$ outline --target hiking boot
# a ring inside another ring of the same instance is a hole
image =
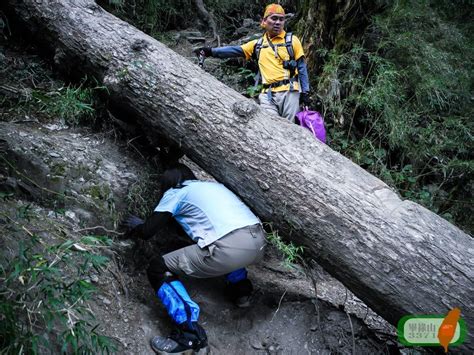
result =
[[[234,300],[234,303],[237,307],[242,308],[246,308],[250,307],[251,303],[251,297],[249,296],[243,296]]]
[[[182,345],[177,342],[170,337],[156,336],[152,338],[150,343],[152,348],[155,352],[159,354],[170,353],[180,353],[192,349],[191,345],[187,346]]]
[[[185,325],[181,325],[167,337],[157,336],[151,339],[150,344],[153,350],[158,354],[169,353],[181,353],[190,350],[198,352],[201,349],[207,347],[207,336],[203,328],[194,321],[191,327]]]
[[[253,290],[252,284],[249,279],[244,279],[234,283],[227,283],[226,287],[225,292],[227,296],[237,307],[241,308],[245,308],[251,306],[251,297]]]

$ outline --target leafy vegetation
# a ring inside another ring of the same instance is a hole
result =
[[[157,184],[150,184],[150,181],[159,181],[158,176],[144,173],[143,176],[130,186],[127,196],[128,213],[137,215],[144,219],[148,217],[153,210],[159,200],[160,188]]]
[[[0,96],[0,100],[2,103],[2,111],[12,113],[12,116],[24,116],[26,120],[33,116],[56,118],[68,125],[75,126],[82,124],[89,124],[94,123],[97,117],[98,97],[98,93],[105,88],[97,86],[91,86],[86,77],[79,85],[68,84],[57,88],[50,78],[44,78],[43,87],[38,87],[24,92],[20,99]],[[36,85],[33,81],[32,86]]]
[[[238,72],[241,76],[243,82],[247,82],[248,85],[245,92],[248,97],[257,97],[261,91],[263,87],[261,83],[261,79],[255,86],[255,72],[247,68],[241,68],[240,67]]]
[[[473,49],[469,26],[456,22],[446,2],[430,1],[397,1],[382,13],[374,17],[372,26],[360,44],[356,44],[348,51],[320,49],[319,55],[325,59],[317,84],[325,100],[325,115],[329,130],[330,146],[339,151],[398,190],[403,197],[416,201],[469,231],[473,230],[472,219],[473,172],[474,165],[472,160],[473,142],[472,81]],[[370,36],[379,38],[372,48],[363,41]]]
[[[195,28],[202,26],[193,0],[179,0],[175,1],[155,0],[137,0],[130,2],[123,0],[103,0],[101,4],[145,32],[157,38],[161,38],[163,32],[173,30],[191,27]],[[233,0],[229,1],[221,0],[210,0],[205,2],[208,9],[213,15],[219,28],[225,32],[232,34],[238,26],[240,27],[243,18],[253,18],[259,16],[266,3],[261,0],[248,1],[242,0]]]
[[[106,87],[100,86],[94,78],[83,77],[78,83],[65,83],[55,78],[48,63],[35,56],[29,56],[15,52],[19,50],[13,46],[8,48],[8,55],[1,59],[4,65],[0,72],[4,78],[4,84],[0,93],[0,115],[2,120],[49,121],[53,119],[68,125],[75,126],[83,124],[94,124],[100,122],[99,118],[102,112],[100,96],[104,91]]]
[[[68,239],[56,245],[48,246],[37,235],[29,233],[19,243],[17,255],[11,259],[3,258],[0,270],[0,345],[3,353],[14,354],[36,354],[54,352],[82,354],[111,353],[117,349],[113,340],[100,334],[92,312],[87,302],[96,291],[95,286],[88,280],[92,269],[99,273],[109,260],[97,252],[98,248],[109,245],[112,240],[102,236],[86,236],[77,241]],[[29,205],[19,213],[19,218],[25,218]]]
[[[271,230],[271,232],[267,233],[266,238],[271,244],[277,248],[277,249],[282,255],[284,259],[284,265],[289,268],[291,268],[293,264],[303,261],[302,254],[304,250],[302,246],[296,246],[291,242],[286,242],[282,240],[277,231]],[[272,230],[271,225],[270,224],[270,228]]]
[[[137,0],[132,2],[128,2],[124,0],[106,0],[102,5],[109,7],[116,13],[145,32],[153,36],[159,37],[163,31],[177,28],[181,28],[182,24],[187,24],[195,15],[192,10],[192,0],[180,0],[171,2],[163,0]]]
[[[33,91],[30,104],[35,105],[38,111],[53,117],[59,117],[66,123],[72,125],[77,125],[81,122],[84,122],[90,120],[94,117],[95,111],[93,107],[93,89],[84,87],[81,85],[77,87],[67,86],[53,91],[45,92],[37,90]]]

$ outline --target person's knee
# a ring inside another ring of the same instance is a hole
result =
[[[272,114],[280,115],[279,111],[277,107],[278,106],[264,105],[266,106],[262,106],[264,110]]]
[[[259,97],[259,103],[262,108],[267,111],[273,114],[279,114],[278,112],[278,108],[274,101],[272,100],[268,100],[267,95],[268,94],[260,94]]]
[[[151,261],[149,266],[146,271],[150,283],[156,293],[164,282],[169,281],[176,280],[177,276],[172,273],[168,268],[162,256],[157,256],[159,257],[154,257]]]

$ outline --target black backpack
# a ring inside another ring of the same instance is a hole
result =
[[[259,58],[261,49],[263,48],[267,48],[270,46],[278,47],[282,46],[286,46],[290,58],[290,62],[291,60],[295,60],[293,47],[292,43],[292,39],[293,35],[292,32],[288,32],[285,36],[285,42],[284,44],[280,44],[274,45],[270,43],[272,43],[269,39],[268,42],[270,45],[263,46],[263,41],[264,37],[262,36],[256,43],[253,50],[252,59],[254,60],[258,63]]]

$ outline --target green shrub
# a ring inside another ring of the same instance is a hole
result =
[[[162,32],[165,31],[178,30],[191,27],[196,28],[203,23],[200,22],[200,15],[197,11],[194,1],[188,0],[167,1],[163,0],[138,0],[131,2],[123,0],[102,0],[100,3],[118,16],[145,32],[157,38],[161,38]],[[260,0],[253,1],[237,0],[226,1],[222,0],[210,0],[204,2],[207,10],[213,17],[218,28],[222,31],[233,34],[236,28],[240,27],[244,18],[259,18],[263,13],[263,9],[267,3]]]
[[[0,290],[0,345],[2,353],[15,354],[66,353],[85,354],[108,353],[116,351],[116,346],[112,339],[100,334],[97,324],[87,302],[97,290],[87,278],[92,269],[100,271],[107,262],[107,258],[96,253],[95,248],[112,243],[108,238],[100,236],[87,236],[78,241],[68,240],[60,244],[48,247],[37,236],[27,236],[26,241],[20,242],[17,255],[1,265],[0,274],[1,281]]]
[[[278,249],[282,255],[284,259],[284,265],[290,269],[295,263],[303,261],[302,256],[303,250],[304,250],[302,246],[296,246],[291,242],[286,242],[282,240],[277,231],[272,231],[269,233],[267,233],[266,237],[269,242]]]
[[[377,43],[370,48],[364,41],[353,46],[352,50],[345,52],[320,50],[320,55],[326,59],[318,80],[318,88],[325,94],[325,115],[329,133],[329,145],[397,189],[402,196],[420,203],[471,232],[473,228],[472,221],[473,169],[472,156],[473,146],[472,71],[474,55],[469,25],[464,24],[446,10],[449,6],[444,1],[395,1],[386,11],[376,16],[367,37],[378,38]],[[469,7],[467,3],[458,3],[465,7]]]
[[[190,0],[179,0],[170,2],[165,0],[137,0],[133,2],[128,2],[124,0],[109,0],[104,4],[109,6],[111,11],[128,22],[145,32],[153,36],[159,37],[161,32],[168,30],[184,28],[195,21],[196,14],[193,8],[193,2]]]
[[[154,181],[158,181],[158,176],[144,172],[142,176],[138,179],[130,186],[126,197],[127,207],[127,213],[133,214],[139,216],[144,219],[148,217],[155,207],[160,196],[160,186],[156,183],[150,183]]]
[[[78,87],[66,86],[53,91],[45,92],[38,90],[32,91],[32,99],[38,110],[50,116],[60,118],[66,123],[72,125],[78,125],[79,123],[91,120],[94,116],[95,111],[93,107],[93,93],[94,89],[90,88],[85,88],[81,86]]]

